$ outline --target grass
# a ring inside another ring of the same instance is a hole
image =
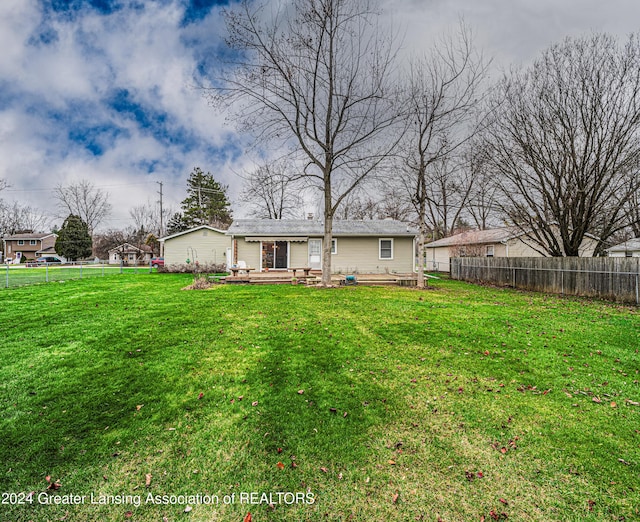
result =
[[[640,399],[639,372],[640,322],[638,310],[602,303],[438,281],[432,290],[354,287],[326,290],[296,286],[217,286],[207,291],[181,291],[193,280],[185,274],[120,275],[0,291],[1,327],[0,362],[0,461],[1,521],[172,520],[242,520],[250,511],[254,520],[466,520],[569,521],[633,520],[640,518]],[[55,505],[44,502],[71,501],[70,495],[86,496],[83,504]],[[11,505],[24,497],[8,495],[34,492],[32,504]],[[204,504],[197,496],[210,495],[220,503]]]

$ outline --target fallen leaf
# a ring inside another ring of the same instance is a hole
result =
[[[132,511],[128,511],[125,513],[125,517],[127,518],[131,518],[133,515]]]
[[[332,407],[331,409],[330,407],[329,411],[332,413],[336,413],[337,411],[337,409]]]
[[[610,407],[612,408],[616,408],[617,407],[617,403],[613,401],[610,403]]]
[[[392,501],[394,504],[397,503],[399,496],[399,494],[397,493],[395,493],[392,498]]]
[[[145,476],[145,485],[147,488],[151,486],[152,473],[147,473]]]
[[[256,406],[258,405],[258,401],[254,401],[253,403],[252,401],[252,406]]]
[[[297,393],[300,395],[304,394],[304,390],[302,388],[300,391],[299,389]]]
[[[322,472],[327,473],[328,473],[328,469],[325,467],[321,467],[319,468]]]
[[[593,397],[592,401],[596,403],[601,403],[602,401],[599,397],[595,396],[596,397]]]
[[[138,411],[145,405],[141,404],[143,405],[138,405],[136,406],[136,410]]]
[[[187,505],[184,510],[185,513],[189,513],[193,509],[192,507]]]
[[[588,500],[588,507],[589,511],[593,511],[593,509],[595,505],[595,501],[592,500]]]
[[[277,465],[278,468],[282,470],[283,468],[284,470],[285,466],[282,462],[278,462]]]
[[[626,402],[629,404],[637,406],[640,405],[640,403],[635,401],[633,401],[629,399],[628,398]]]
[[[46,481],[49,482],[51,481],[51,478],[48,474],[45,478]]]
[[[282,448],[277,448],[277,452],[280,453],[282,453],[283,449],[282,451]]]
[[[343,417],[346,418],[348,414],[347,412],[344,412]]]
[[[204,395],[201,391],[198,396],[198,400],[201,400],[203,397]]]
[[[390,460],[387,462],[391,465],[396,465],[396,462],[392,460]]]
[[[50,485],[46,488],[49,490],[57,491],[58,490],[61,488],[61,483],[58,481],[57,481],[49,484]]]
[[[477,476],[478,478],[482,478],[484,477],[483,472],[479,471],[478,473],[477,471]]]
[[[292,468],[294,469],[298,467],[297,463],[296,462],[292,462],[291,465]]]
[[[243,522],[252,522],[252,516],[250,512],[249,511],[245,517],[244,516]]]
[[[501,498],[499,498],[499,501],[505,505],[508,505],[508,503],[505,499]]]

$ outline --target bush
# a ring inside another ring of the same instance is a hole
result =
[[[194,280],[192,284],[186,287],[182,288],[182,290],[205,290],[209,289],[212,285],[207,276],[203,274],[195,274]]]
[[[204,263],[195,262],[197,263],[181,264],[173,264],[158,268],[158,272],[179,273],[207,274],[220,273],[226,273],[226,264]]]

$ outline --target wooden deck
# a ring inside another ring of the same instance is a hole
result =
[[[238,275],[225,277],[223,281],[227,284],[293,284],[294,274],[290,271],[281,271],[271,270],[267,272],[251,272],[247,274],[238,273]],[[385,285],[416,286],[417,279],[416,274],[355,274],[358,286],[376,286]],[[319,283],[322,274],[321,271],[312,271],[308,277],[298,275],[295,278],[298,284],[303,284],[314,285]],[[344,286],[345,279],[345,275],[335,274],[332,277],[332,283],[337,286]]]

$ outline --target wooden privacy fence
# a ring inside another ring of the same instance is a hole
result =
[[[483,282],[536,291],[569,295],[598,297],[619,302],[640,304],[640,258],[580,258],[576,257],[554,258],[452,258],[450,273],[452,278],[473,282]]]

